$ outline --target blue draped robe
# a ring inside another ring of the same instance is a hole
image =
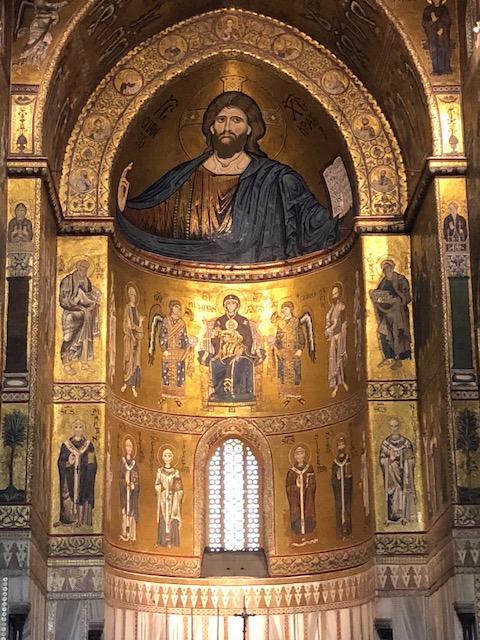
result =
[[[253,155],[250,163],[240,177],[232,208],[232,226],[230,232],[213,236],[209,239],[197,240],[160,237],[142,230],[117,211],[117,226],[130,241],[139,248],[169,257],[206,262],[254,263],[288,259],[331,246],[339,240],[339,220],[331,217],[327,209],[318,203],[301,176],[288,166],[277,161]],[[177,191],[209,156],[210,152],[173,168],[138,196],[127,201],[127,207],[131,210],[149,209],[163,202]]]

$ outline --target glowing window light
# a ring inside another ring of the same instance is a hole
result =
[[[218,551],[222,550],[235,551],[249,550],[254,551],[259,549],[260,541],[259,471],[257,459],[249,447],[239,439],[231,438],[222,443],[216,450],[210,460],[208,472],[208,489],[209,493],[208,508],[208,545],[211,550]]]

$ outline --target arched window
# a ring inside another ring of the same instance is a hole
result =
[[[259,470],[258,461],[249,446],[237,438],[230,438],[219,445],[210,460],[208,471],[208,532],[207,539],[209,549],[213,551],[257,551],[260,545],[260,515]]]

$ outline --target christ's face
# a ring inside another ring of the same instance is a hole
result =
[[[131,286],[128,290],[128,296],[129,300],[132,305],[135,305],[137,301],[137,295],[135,289],[132,287]]]
[[[219,112],[210,128],[213,138],[212,142],[215,150],[220,157],[227,158],[231,157],[244,149],[248,135],[252,132],[246,114],[239,108],[232,106],[227,106]]]
[[[303,466],[305,463],[306,454],[305,450],[301,447],[299,447],[295,450],[294,455],[295,463],[300,466]]]
[[[165,449],[162,455],[162,459],[166,467],[170,467],[172,463],[174,457],[172,451],[169,449]]]

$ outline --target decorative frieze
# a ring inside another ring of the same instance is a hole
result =
[[[361,411],[364,407],[365,395],[358,394],[348,400],[315,410],[283,416],[259,417],[250,420],[266,435],[274,435],[289,432],[302,431],[312,428],[318,428],[350,419]],[[200,434],[205,432],[213,425],[226,418],[216,418],[168,414],[137,406],[121,399],[110,393],[107,398],[108,407],[112,414],[120,420],[146,428],[167,432],[193,433]]]
[[[417,382],[414,380],[404,380],[400,381],[369,381],[367,387],[367,395],[369,400],[376,400],[380,401],[391,400],[415,400],[417,397]]]
[[[103,540],[102,536],[53,536],[49,538],[49,556],[69,557],[96,556],[102,555]]]
[[[375,537],[376,553],[379,555],[421,555],[427,553],[427,540],[425,534],[392,534],[390,535],[378,535]]]
[[[23,529],[28,527],[30,523],[30,507],[27,505],[0,505],[0,529]]]
[[[357,574],[323,581],[308,581],[283,583],[278,581],[272,581],[247,585],[243,584],[228,585],[224,584],[212,585],[185,583],[173,584],[131,579],[107,571],[105,577],[105,595],[109,604],[133,607],[138,610],[164,612],[167,607],[169,613],[180,613],[189,614],[191,609],[201,608],[204,613],[226,615],[235,613],[245,605],[250,612],[275,614],[285,612],[297,612],[346,607],[371,600],[374,596],[375,584],[375,574],[373,568]]]
[[[72,384],[64,383],[54,384],[53,391],[53,398],[55,402],[64,402],[68,403],[81,402],[101,402],[105,400],[106,394],[106,385],[101,383],[80,383]]]

